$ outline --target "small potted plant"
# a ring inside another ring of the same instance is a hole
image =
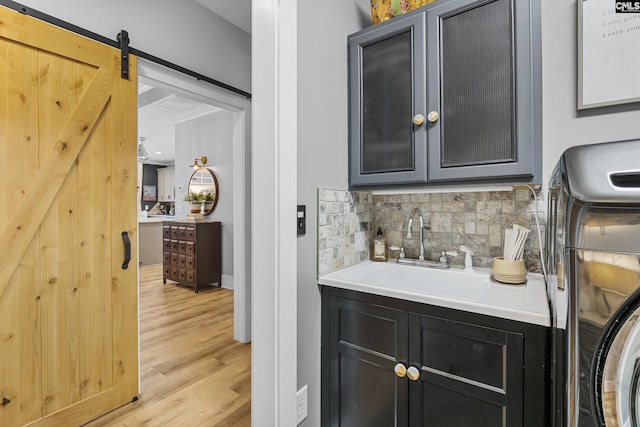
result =
[[[186,197],[185,195],[184,201],[189,202],[191,206],[190,211],[192,213],[200,213],[201,211],[201,207],[203,200],[201,193],[191,192],[188,193]]]
[[[204,201],[204,213],[208,213],[213,209],[215,198],[215,192],[209,191],[202,191],[201,194],[202,198]]]

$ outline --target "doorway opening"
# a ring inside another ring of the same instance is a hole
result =
[[[231,274],[226,274],[223,265],[223,285],[234,290],[234,338],[238,341],[244,343],[251,341],[251,323],[250,242],[251,200],[250,183],[251,123],[250,101],[244,98],[209,84],[195,80],[176,71],[143,59],[138,60],[138,82],[153,87],[160,94],[174,94],[181,99],[191,100],[203,104],[201,115],[195,114],[197,120],[219,111],[229,117],[232,136],[229,142],[231,146],[232,170],[230,177],[232,181],[232,188],[220,188],[220,194],[231,194],[231,205],[227,210],[232,218],[232,226],[227,235],[232,238],[231,245],[233,249],[226,248],[223,234],[223,252],[230,251],[227,257],[232,259]],[[187,187],[189,172],[185,158],[179,156],[180,142],[176,140],[176,160],[183,163],[176,163],[175,200],[175,212],[177,218],[184,217],[187,213],[178,211]],[[203,141],[199,150],[213,150],[213,147],[207,147],[207,141]],[[187,176],[183,184],[178,180],[182,177]],[[202,153],[191,157],[199,157],[208,153]],[[210,156],[211,165],[216,161]],[[182,174],[177,173],[179,169],[184,170]]]
[[[145,115],[140,113],[140,106],[154,97],[152,102],[197,103],[201,105],[170,120],[175,129],[175,152],[172,160],[158,155],[151,136],[145,140],[148,161],[157,165],[173,165],[175,172],[174,212],[176,219],[184,219],[188,208],[178,209],[193,170],[190,166],[195,157],[208,156],[207,164],[219,177],[220,204],[208,218],[218,221],[218,209],[231,203],[230,218],[221,222],[232,223],[231,242],[223,240],[223,251],[232,251],[232,268],[223,272],[222,287],[231,289],[202,288],[197,295],[192,288],[179,286],[169,281],[164,285],[162,264],[142,265],[139,271],[139,346],[140,399],[136,404],[127,405],[89,423],[87,427],[152,419],[154,423],[199,425],[206,421],[212,425],[251,425],[251,347],[246,343],[250,341],[250,325],[249,248],[250,194],[249,188],[250,118],[250,102],[209,87],[206,83],[196,82],[167,68],[138,59],[139,120],[145,120]],[[211,145],[220,140],[212,133],[195,133],[204,141],[196,147],[198,155],[182,146],[192,124],[211,129],[209,125],[221,117],[229,122],[219,127],[230,127],[226,150],[231,153],[230,164],[225,165],[232,171],[216,170],[224,162],[224,150],[218,151]],[[142,234],[144,223],[139,223],[139,246],[146,245]],[[139,210],[144,204],[141,192],[138,196]],[[155,247],[162,251],[162,235]],[[231,196],[230,200],[221,200],[224,193]],[[229,172],[232,176],[228,181],[223,178]],[[233,323],[233,338],[229,331]]]
[[[164,285],[161,281],[162,266],[141,267],[139,281],[140,341],[140,390],[142,403],[175,382],[175,376],[158,389],[157,378],[164,378],[164,369],[168,378],[175,371],[184,371],[186,391],[191,388],[211,398],[219,390],[220,402],[219,415],[228,421],[240,416],[240,425],[250,419],[250,379],[251,373],[250,348],[229,342],[219,323],[230,325],[228,313],[231,303],[233,314],[233,337],[242,344],[251,341],[250,238],[250,122],[250,101],[239,96],[188,77],[157,64],[139,59],[138,66],[138,120],[145,120],[142,103],[198,103],[186,113],[175,115],[171,120],[174,154],[164,158],[156,152],[168,153],[156,148],[151,134],[142,135],[139,128],[139,136],[147,137],[145,147],[151,163],[172,165],[174,169],[174,201],[171,205],[176,219],[185,219],[189,205],[183,201],[193,170],[189,165],[196,159],[207,156],[207,165],[217,174],[220,186],[218,206],[209,217],[227,226],[227,233],[222,235],[223,267],[222,287],[233,290],[233,296],[229,298],[229,292],[208,292],[206,288],[196,295],[191,288],[177,288],[173,283]],[[202,348],[196,350],[190,349],[184,357],[172,358],[159,365],[153,355],[149,356],[148,348],[179,349],[188,340],[182,336],[204,328],[206,332],[197,334],[203,342],[192,344]],[[155,315],[149,308],[149,301],[160,301],[168,296],[172,300],[166,304],[170,311],[181,311],[178,316]],[[164,339],[159,335],[161,327],[173,336],[178,336],[177,343],[168,347],[156,341]],[[194,147],[185,146],[186,140],[201,139]],[[176,326],[166,328],[166,323],[169,318],[176,319]],[[228,138],[225,147],[216,147],[221,141],[221,135]],[[140,225],[139,246],[145,245]],[[150,325],[154,318],[164,319],[156,325]],[[207,404],[207,411],[216,411],[215,405]],[[157,248],[162,251],[161,238]],[[233,371],[232,379],[225,379]],[[220,127],[229,130],[220,133]],[[219,370],[219,375],[210,373]]]

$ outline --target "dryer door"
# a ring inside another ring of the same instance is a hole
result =
[[[597,425],[627,427],[640,426],[640,320],[640,293],[636,292],[631,296],[626,304],[617,311],[616,316],[612,317],[605,328],[598,349],[595,354],[591,378],[593,382],[591,389],[595,391],[592,398]]]
[[[569,415],[568,426],[590,427],[606,425],[604,421],[602,398],[604,393],[612,390],[611,383],[603,384],[603,374],[606,360],[611,357],[610,363],[617,365],[614,361],[619,358],[622,344],[614,347],[614,341],[623,342],[628,334],[635,311],[640,305],[640,260],[637,255],[583,250],[570,250],[570,295],[568,317],[571,323],[567,331],[569,348],[567,370]],[[573,325],[573,319],[577,320],[577,325]]]

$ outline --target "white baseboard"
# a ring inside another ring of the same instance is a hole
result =
[[[233,290],[234,288],[234,277],[230,275],[224,275],[223,273],[222,278],[222,288]]]

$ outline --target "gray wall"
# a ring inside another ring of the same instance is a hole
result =
[[[175,129],[176,150],[175,169],[176,205],[181,207],[180,212],[176,212],[176,217],[183,220],[189,212],[189,203],[182,201],[187,193],[188,184],[194,169],[188,166],[193,164],[194,158],[200,159],[204,154],[208,157],[207,165],[215,174],[218,181],[219,191],[219,199],[215,209],[206,219],[222,221],[222,244],[223,252],[222,263],[223,287],[233,287],[233,283],[227,283],[233,276],[233,155],[232,147],[233,129],[233,113],[224,110],[194,119],[176,124]],[[178,186],[183,187],[179,191]]]
[[[347,58],[346,39],[347,35],[359,30],[370,22],[369,1],[328,0],[320,8],[316,2],[298,2],[298,203],[307,205],[307,222],[306,235],[298,238],[298,368],[298,388],[308,383],[308,417],[302,426],[318,426],[320,421],[320,297],[317,283],[316,265],[317,243],[317,188],[347,189]]]
[[[347,138],[346,35],[370,25],[369,0],[331,0],[321,8],[311,3],[301,1],[298,5],[299,49],[298,122],[299,129],[298,188],[299,203],[307,205],[307,235],[298,239],[298,387],[308,384],[309,418],[302,424],[306,427],[320,425],[320,323],[320,297],[316,284],[316,187],[347,189]],[[640,112],[636,106],[601,109],[578,113],[576,109],[577,61],[577,0],[542,0],[543,62],[543,182],[546,182],[561,153],[570,146],[621,139],[640,138]]]
[[[640,138],[640,110],[637,103],[629,105],[594,109],[578,112],[576,108],[577,102],[577,5],[576,0],[542,0],[543,70],[543,176],[546,183],[561,153],[568,147],[591,143]]]
[[[96,33],[113,40],[122,29],[128,31],[132,47],[161,58],[246,91],[251,91],[251,38],[249,34],[231,24],[194,1],[156,0],[118,0],[102,1],[70,0],[25,0],[20,3]]]

